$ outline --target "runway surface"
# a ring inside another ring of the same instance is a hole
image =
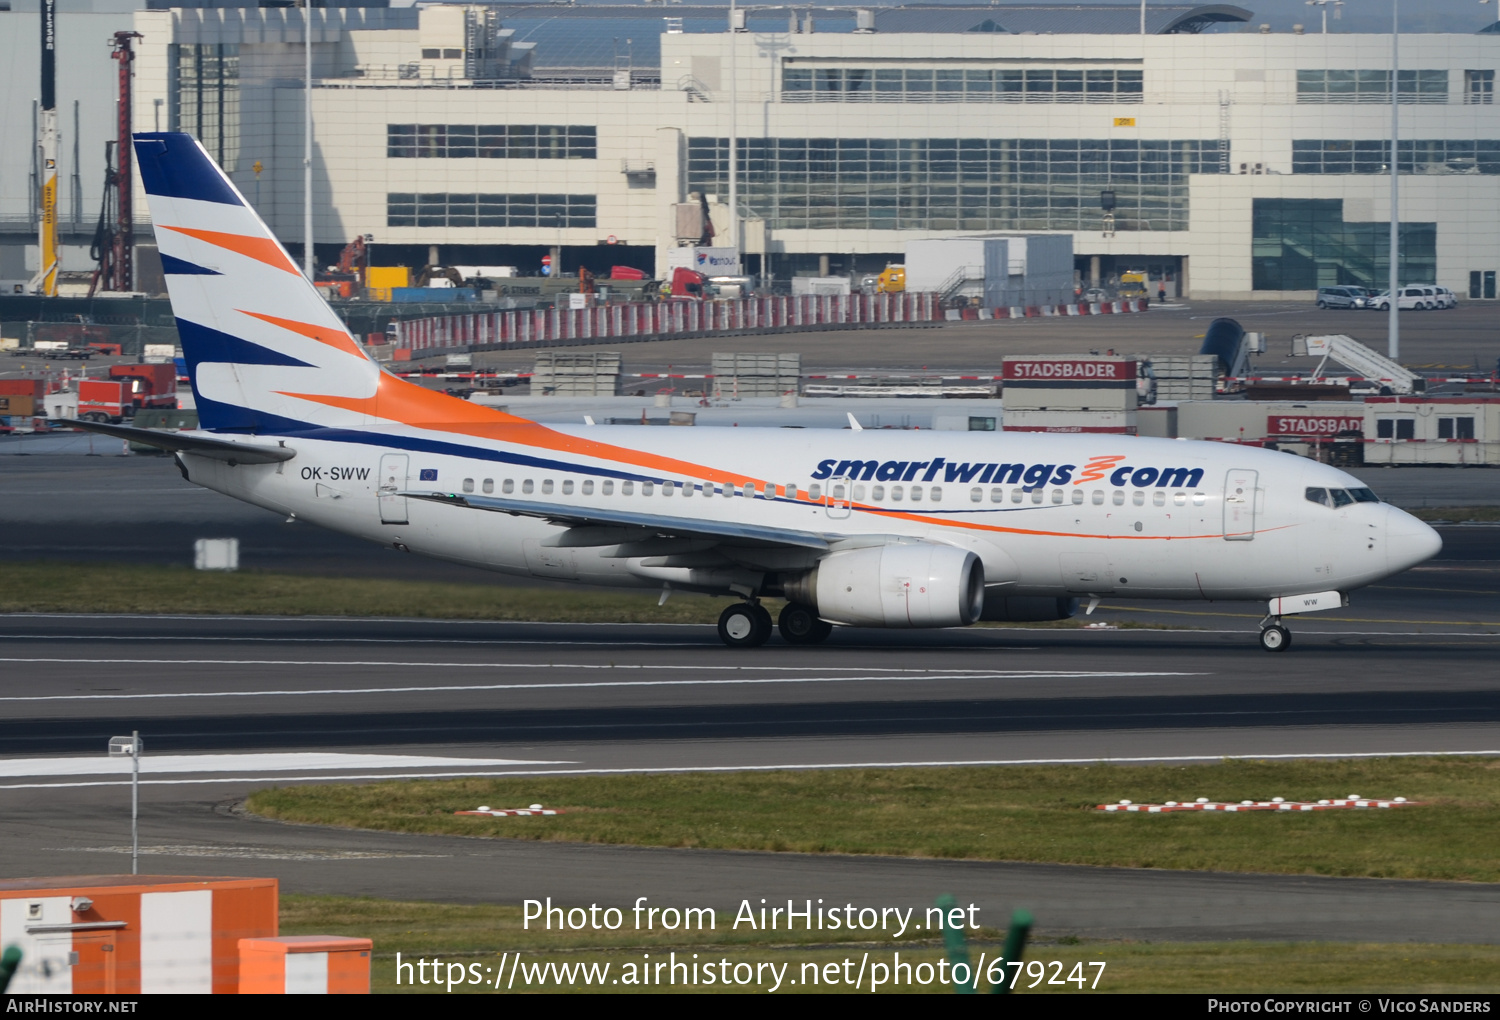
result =
[[[231,805],[251,790],[271,784],[399,776],[1006,762],[1500,751],[1496,630],[1441,628],[1438,611],[1416,609],[1429,625],[1364,623],[1300,627],[1294,653],[1270,657],[1253,646],[1254,619],[1205,630],[975,630],[921,634],[841,634],[816,650],[771,645],[751,655],[723,650],[709,627],[596,626],[343,620],[9,616],[0,620],[0,808],[7,820],[4,875],[117,871],[128,843],[125,774],[101,754],[109,735],[140,729],[148,747],[142,794],[146,872],[277,874],[290,890],[506,903],[537,896],[626,905],[642,894],[656,902],[731,907],[746,896],[920,905],[949,890],[1001,917],[1015,905],[1031,906],[1049,931],[1156,938],[1364,938],[1481,941],[1500,940],[1500,888],[1438,883],[1393,883],[949,862],[610,848],[348,832],[270,823],[236,814]]]

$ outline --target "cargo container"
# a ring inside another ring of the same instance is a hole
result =
[[[45,394],[46,380],[39,378],[17,378],[15,379],[0,379],[0,395],[17,396],[29,396],[40,400]]]

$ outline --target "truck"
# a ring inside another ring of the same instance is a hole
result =
[[[127,418],[133,418],[137,411],[145,408],[160,409],[176,409],[177,372],[175,364],[131,364],[111,366],[108,377],[103,379],[80,379],[77,390],[78,402],[77,415],[81,420],[117,423]]]
[[[1147,291],[1147,278],[1145,272],[1131,271],[1122,274],[1117,288],[1118,297],[1123,298],[1140,298],[1148,296]]]

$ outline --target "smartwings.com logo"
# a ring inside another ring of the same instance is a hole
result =
[[[1081,469],[1075,464],[1053,464],[950,462],[941,457],[928,461],[888,461],[827,458],[820,461],[810,477],[814,479],[845,478],[858,481],[929,482],[1022,485],[1029,488],[1103,482],[1116,487],[1192,488],[1199,485],[1204,473],[1203,468],[1136,466],[1123,463],[1125,456],[1103,456],[1090,459]]]

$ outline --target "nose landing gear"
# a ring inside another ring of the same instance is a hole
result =
[[[1284,652],[1290,647],[1292,640],[1291,632],[1281,625],[1279,617],[1267,617],[1263,624],[1260,634],[1260,643],[1262,648],[1269,652]]]

